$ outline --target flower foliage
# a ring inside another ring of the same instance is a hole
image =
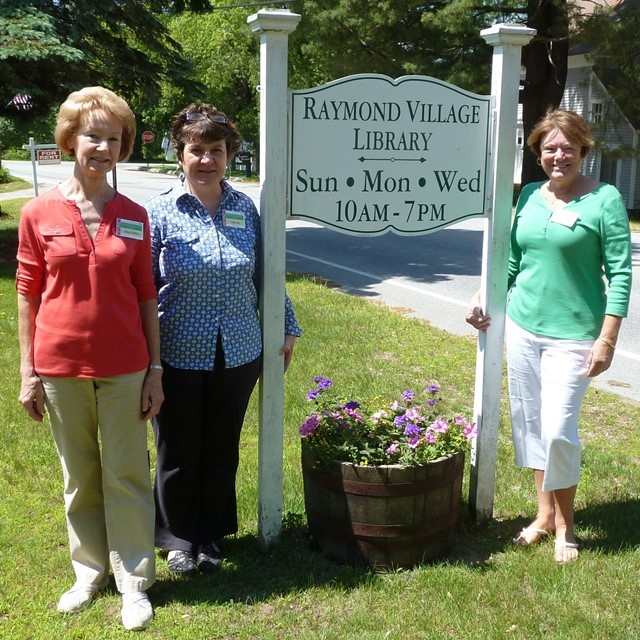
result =
[[[315,406],[299,428],[303,448],[312,455],[318,465],[327,467],[334,461],[350,462],[359,465],[397,464],[406,466],[424,463],[452,453],[466,451],[477,433],[475,424],[461,416],[446,418],[438,415],[439,387],[431,384],[424,391],[421,400],[413,390],[405,390],[399,399],[387,403],[374,400],[366,404],[358,400],[341,398],[334,390],[332,380],[319,376],[313,378],[316,387],[307,393],[307,400]]]

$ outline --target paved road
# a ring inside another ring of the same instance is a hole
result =
[[[309,272],[335,282],[347,293],[377,299],[390,306],[400,308],[408,315],[427,319],[435,326],[460,335],[473,335],[472,331],[463,318],[468,299],[480,284],[483,220],[476,219],[463,222],[436,233],[415,237],[397,236],[393,234],[377,237],[356,237],[337,233],[308,222],[294,221],[287,222],[287,269],[297,272]],[[640,402],[640,271],[640,234],[634,234],[634,280],[630,316],[623,324],[615,360],[610,370],[595,380],[597,386]],[[118,170],[118,188],[138,203],[167,187],[175,177],[138,171],[134,165],[126,165]],[[71,166],[63,164],[39,167],[38,180],[44,190],[69,176]],[[13,174],[31,180],[30,163],[4,161],[3,165]],[[259,198],[258,185],[237,183],[236,187],[245,192],[257,202]]]

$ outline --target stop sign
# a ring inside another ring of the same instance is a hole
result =
[[[154,140],[154,136],[153,132],[149,131],[144,131],[141,135],[142,141],[145,143],[152,143]]]

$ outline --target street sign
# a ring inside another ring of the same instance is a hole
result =
[[[47,164],[60,163],[59,154],[60,153],[56,144],[36,144],[34,138],[30,136],[28,145],[22,145],[23,150],[29,150],[30,154],[30,159],[32,164],[34,196],[38,196],[37,164]],[[48,162],[39,162],[39,155],[42,150],[46,150],[53,151],[58,153],[58,159],[55,161],[51,160]]]
[[[151,143],[154,141],[155,137],[153,132],[149,131],[144,131],[141,135],[141,136],[143,143]]]
[[[37,161],[39,165],[60,164],[61,160],[61,151],[57,148],[55,149],[37,149],[36,151]]]

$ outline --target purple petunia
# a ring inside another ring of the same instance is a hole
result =
[[[316,382],[318,390],[323,390],[328,388],[332,386],[332,381],[328,378],[321,376],[317,376],[313,378],[313,381]]]
[[[394,443],[390,445],[387,450],[387,453],[392,454],[396,453],[399,447],[399,445],[398,443]]]
[[[302,437],[305,437],[312,433],[318,427],[320,419],[318,415],[315,414],[311,416],[307,416],[306,420],[300,427],[299,432]]]
[[[402,400],[406,403],[410,403],[413,400],[415,396],[415,392],[412,390],[408,389],[401,393]]]
[[[403,414],[404,415],[397,416],[395,417],[393,422],[396,427],[400,429],[404,427],[407,422],[409,422],[409,419]]]
[[[308,401],[312,401],[316,400],[319,396],[321,392],[317,389],[308,392],[306,397]]]
[[[422,429],[417,425],[410,423],[405,426],[404,431],[404,435],[409,436],[420,435],[422,431]]]
[[[429,385],[426,390],[429,392],[434,393],[436,393],[440,391],[439,387],[437,385],[433,384],[434,385]]]

